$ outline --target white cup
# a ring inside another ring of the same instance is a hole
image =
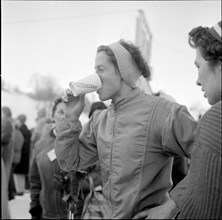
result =
[[[69,86],[72,92],[75,97],[80,95],[83,94],[90,93],[96,91],[97,91],[102,87],[102,83],[100,79],[100,78],[97,73],[93,73],[75,82],[71,82],[70,81]]]

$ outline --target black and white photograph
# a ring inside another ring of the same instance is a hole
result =
[[[39,0],[35,1],[1,0],[1,178],[2,184],[1,219],[222,219],[221,160],[222,152],[221,109],[222,105],[221,74],[222,53],[221,46],[221,0],[212,0],[170,1],[166,0],[144,1],[85,1]]]

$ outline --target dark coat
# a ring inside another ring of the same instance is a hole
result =
[[[24,137],[20,130],[17,128],[15,128],[14,144],[14,153],[13,162],[14,164],[18,164],[19,163],[21,159],[21,155],[22,149],[24,142]]]
[[[21,159],[19,163],[16,167],[14,171],[14,173],[19,174],[27,174],[29,171],[29,163],[30,151],[30,147],[31,133],[30,131],[24,123],[19,129],[23,135],[24,137],[24,141],[21,153]]]

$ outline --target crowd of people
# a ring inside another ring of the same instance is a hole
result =
[[[13,120],[9,107],[2,107],[2,172],[2,189],[9,199],[13,199],[15,195],[23,194],[25,189],[29,189],[31,202],[29,211],[33,219],[67,219],[71,215],[77,219],[81,219],[85,200],[90,191],[90,184],[87,176],[92,176],[95,187],[101,186],[103,201],[101,209],[103,218],[110,219],[221,219],[221,122],[221,64],[222,60],[221,47],[221,21],[211,27],[197,26],[190,31],[188,40],[189,44],[196,52],[195,64],[198,70],[197,84],[212,107],[197,121],[192,117],[186,106],[179,104],[173,99],[160,93],[147,94],[135,85],[140,76],[147,78],[151,77],[149,67],[142,55],[139,48],[130,42],[123,40],[107,45],[102,45],[97,48],[95,63],[95,70],[102,82],[102,87],[97,91],[100,101],[92,104],[89,113],[89,119],[87,123],[82,125],[79,119],[85,106],[85,94],[75,97],[68,88],[65,94],[53,100],[49,116],[44,111],[39,113],[36,128],[31,132],[26,125],[26,117],[23,113]],[[6,200],[2,205],[6,217],[10,218]],[[104,104],[106,100],[111,100],[110,107]]]
[[[4,105],[1,109],[1,120],[2,118],[1,127],[1,151],[3,168],[2,176],[4,183],[2,186],[2,193],[4,190],[4,194],[2,194],[2,203],[6,208],[9,200],[15,199],[15,195],[22,195],[26,192],[24,191],[29,189],[29,166],[30,152],[31,132],[26,125],[26,114],[21,114],[14,118],[12,117],[12,113],[10,108]],[[9,211],[6,211],[6,217],[10,215]],[[5,208],[4,210],[9,210]]]

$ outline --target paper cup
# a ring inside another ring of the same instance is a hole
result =
[[[83,78],[75,82],[71,82],[70,81],[69,86],[74,96],[78,96],[82,94],[90,93],[99,90],[102,86],[102,84],[100,78],[97,73],[93,73],[95,74],[91,74],[86,77]]]

